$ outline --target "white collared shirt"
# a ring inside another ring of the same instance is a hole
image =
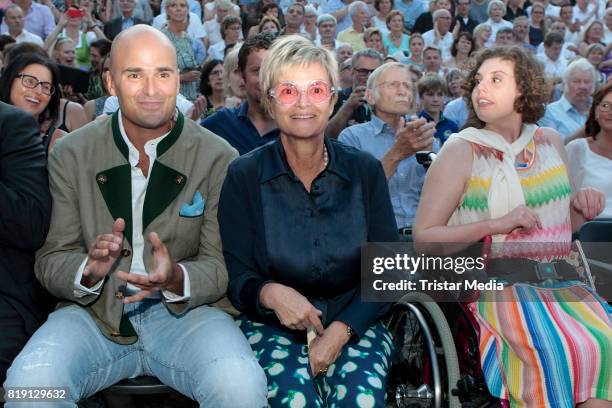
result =
[[[447,32],[442,38],[437,38],[435,28],[426,32],[422,35],[425,47],[432,45],[437,46],[441,50],[442,56],[442,60],[445,61],[453,57],[450,51],[454,40],[453,36],[451,32]]]
[[[16,43],[28,42],[36,44],[41,46],[45,45],[41,37],[28,31],[24,29],[23,29],[21,33],[21,34],[16,37],[15,38]]]
[[[143,226],[142,222],[144,202],[149,178],[145,177],[142,171],[138,166],[139,158],[139,152],[126,135],[123,123],[121,111],[119,111],[119,127],[121,135],[128,148],[128,160],[131,167],[132,227],[132,261],[129,274],[147,275],[143,258],[145,243],[143,233]],[[76,297],[82,297],[90,294],[99,295],[104,280],[101,280],[90,289],[81,284],[82,277],[88,258],[81,265],[76,275],[74,283],[74,293]],[[184,302],[190,298],[190,284],[188,272],[184,266],[179,264],[184,273],[184,295],[180,296],[166,290],[162,290],[163,295],[168,302]],[[168,134],[169,132],[157,138],[149,141],[144,146],[145,152],[149,159],[149,165],[148,174],[150,174],[157,156],[157,146]],[[128,282],[127,287],[128,296],[141,290]]]

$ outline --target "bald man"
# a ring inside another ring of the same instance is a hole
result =
[[[112,67],[106,83],[110,93],[118,97],[120,109],[113,115],[91,123],[66,137],[56,145],[49,159],[49,174],[53,203],[50,230],[43,248],[37,253],[35,268],[38,279],[54,295],[64,301],[30,340],[11,366],[4,386],[7,397],[16,387],[43,387],[63,390],[62,399],[36,403],[36,407],[76,407],[76,402],[129,377],[151,375],[206,407],[260,407],[266,405],[266,379],[248,343],[228,312],[234,311],[225,296],[229,277],[223,260],[217,220],[217,202],[228,164],[238,154],[229,144],[182,115],[175,107],[180,81],[175,48],[161,32],[144,25],[137,25],[122,32],[114,41],[111,52]],[[9,399],[6,406],[28,406]]]

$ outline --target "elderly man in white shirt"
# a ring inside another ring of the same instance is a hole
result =
[[[7,34],[13,38],[17,43],[28,42],[43,46],[44,43],[41,37],[26,30],[25,31],[24,25],[25,19],[23,10],[17,4],[13,4],[5,9],[4,21],[8,28]]]
[[[450,32],[450,28],[452,20],[452,17],[449,11],[445,9],[438,9],[433,12],[432,16],[434,24],[434,28],[424,33],[423,36],[425,47],[433,45],[441,49],[443,62],[449,60],[452,56],[450,51],[454,40],[452,33]]]

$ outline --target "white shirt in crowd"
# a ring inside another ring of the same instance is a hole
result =
[[[206,33],[206,36],[208,40],[209,48],[214,45],[222,41],[223,41],[220,31],[221,27],[220,23],[219,23],[216,18],[204,22],[203,27]],[[240,32],[239,41],[242,42],[243,40],[243,35],[242,30]]]
[[[137,165],[139,161],[139,152],[127,137],[123,124],[121,112],[119,112],[119,126],[121,135],[128,148],[128,158],[131,168],[132,218],[133,225],[132,232],[132,262],[128,273],[142,275],[147,275],[143,257],[145,245],[145,238],[143,234],[143,228],[142,219],[145,196],[149,178],[145,177],[142,171]],[[88,259],[85,259],[76,274],[74,284],[74,293],[76,297],[83,297],[89,294],[98,295],[104,282],[103,278],[90,289],[81,284],[82,276]],[[179,264],[184,273],[183,297],[166,290],[161,291],[167,302],[184,302],[190,298],[190,286],[189,275],[185,267]],[[170,132],[146,143],[144,147],[145,152],[149,159],[148,175],[150,175],[157,155],[157,146]],[[127,287],[128,296],[141,290],[128,282]],[[157,297],[160,293],[156,293],[150,297]]]
[[[28,42],[36,44],[40,46],[44,46],[44,42],[41,37],[28,31],[24,29],[23,29],[21,33],[21,34],[16,37],[15,38],[16,43]]]
[[[556,61],[551,60],[545,53],[536,55],[537,60],[543,64],[545,74],[547,78],[563,78],[563,76],[567,67],[567,61],[561,54]]]
[[[454,40],[452,33],[450,31],[445,34],[441,39],[437,39],[436,36],[435,29],[433,29],[428,31],[423,34],[423,38],[425,46],[426,47],[433,45],[437,46],[441,50],[442,54],[442,60],[445,61],[451,58],[452,56],[450,51]]]
[[[507,27],[511,29],[513,28],[513,24],[507,20],[501,19],[500,22],[496,23],[490,18],[485,23],[491,26],[491,34],[488,41],[485,44],[486,47],[489,48],[493,46],[496,40],[496,36],[497,32],[502,28]]]
[[[565,42],[564,42],[562,46],[561,54],[560,55],[560,59],[564,59],[568,61],[572,60],[576,55],[576,53],[567,48],[572,44]],[[538,45],[536,52],[537,57],[538,56],[540,55],[544,55],[544,44],[543,42]]]
[[[598,216],[605,218],[612,218],[612,177],[609,176],[612,174],[612,160],[593,152],[590,148],[587,139],[582,138],[571,141],[566,147],[568,155],[568,171],[572,176],[576,189],[587,187],[595,188],[603,192],[605,196],[605,206],[604,211]]]
[[[201,22],[200,18],[195,14],[190,12],[189,15],[189,24],[187,30],[187,34],[193,39],[201,39],[206,37],[207,35]],[[153,27],[160,29],[166,25],[167,21],[166,14],[161,14],[154,18],[153,23]]]
[[[573,18],[581,22],[583,26],[586,26],[592,22],[597,16],[593,14],[591,14],[594,8],[593,4],[589,3],[585,12],[581,11],[577,4],[573,8]],[[590,15],[592,16],[586,21],[583,21]]]
[[[558,18],[560,15],[560,11],[561,7],[549,3],[546,7],[545,10],[545,16]],[[531,13],[532,7],[530,6],[525,10],[526,12],[528,17],[531,18]]]
[[[383,35],[388,35],[390,32],[386,24],[386,21],[381,20],[378,16],[374,15],[371,19],[372,25],[378,29],[380,30]]]

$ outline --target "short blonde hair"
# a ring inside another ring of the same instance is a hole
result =
[[[325,48],[315,46],[313,42],[299,35],[287,35],[279,38],[275,41],[264,58],[261,65],[259,77],[261,96],[261,104],[265,111],[271,113],[271,99],[270,92],[277,82],[280,75],[284,70],[293,67],[304,67],[314,64],[320,64],[328,74],[328,79],[331,86],[335,90],[338,88],[338,70],[337,63],[332,53]],[[333,92],[331,103],[335,103],[337,96],[336,91]]]
[[[381,31],[376,27],[370,27],[366,29],[363,34],[363,38],[364,42],[369,40],[371,36],[377,34],[380,36],[382,42],[383,38],[383,35]]]
[[[491,0],[487,7],[487,15],[490,16],[491,10],[493,7],[497,6],[501,8],[504,14],[502,16],[506,14],[507,10],[506,6],[503,1],[499,0]]]
[[[238,69],[238,55],[241,45],[236,46],[225,56],[223,64],[223,73],[224,95],[228,97],[234,96],[230,86],[230,80],[229,78],[231,73]]]

